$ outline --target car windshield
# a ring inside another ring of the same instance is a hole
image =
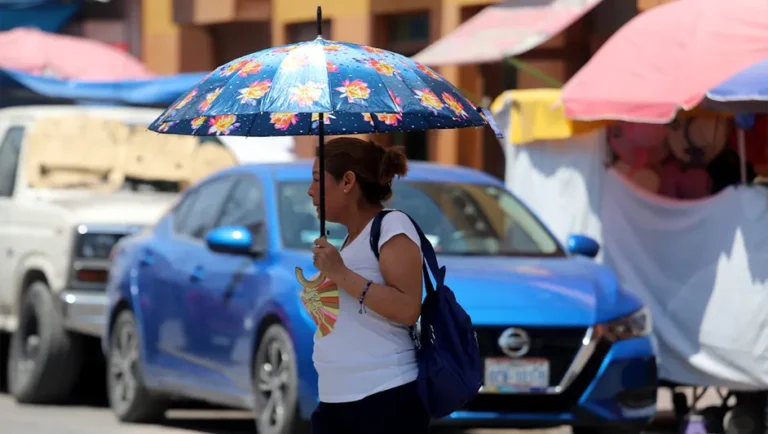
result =
[[[509,192],[496,186],[473,184],[399,181],[393,184],[393,198],[385,204],[386,207],[402,210],[415,219],[439,254],[454,255],[548,256],[563,256],[564,252],[551,234],[530,211]],[[319,223],[311,199],[307,194],[308,182],[281,182],[278,187],[280,226],[282,239],[286,248],[297,249],[310,249],[319,233]],[[342,245],[347,230],[339,224],[328,223],[328,241],[337,246]]]

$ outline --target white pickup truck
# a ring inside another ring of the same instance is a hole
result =
[[[145,129],[161,112],[155,109],[139,108],[65,105],[61,106],[31,106],[0,109],[0,333],[6,337],[0,344],[0,366],[6,354],[8,389],[17,401],[28,403],[57,403],[69,398],[88,358],[101,357],[96,344],[94,354],[85,354],[89,338],[99,337],[103,330],[105,305],[104,286],[107,279],[111,249],[120,238],[149,226],[171,205],[179,191],[187,185],[221,167],[237,163],[236,152],[221,143],[229,138],[207,137],[203,138],[160,135]]]

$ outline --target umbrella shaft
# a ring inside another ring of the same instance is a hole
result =
[[[326,237],[325,200],[325,171],[324,148],[324,113],[319,113],[319,140],[318,153],[317,153],[319,161],[319,187],[320,191],[319,206],[320,232],[320,237]],[[318,36],[322,36],[322,9],[319,5],[317,8],[317,26]]]
[[[319,144],[317,153],[319,165],[319,208],[320,230],[320,237],[326,237],[325,200],[325,170],[324,147],[324,113],[319,113]]]

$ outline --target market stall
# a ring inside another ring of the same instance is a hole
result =
[[[500,127],[505,130],[506,186],[537,212],[562,242],[575,233],[589,235],[603,245],[598,260],[612,266],[627,287],[641,294],[652,311],[659,348],[660,378],[680,384],[713,386],[739,390],[768,390],[768,330],[754,325],[768,321],[768,233],[768,189],[754,183],[757,174],[765,176],[766,151],[768,147],[767,123],[759,117],[753,128],[744,132],[747,166],[753,168],[746,185],[742,182],[737,129],[731,115],[698,111],[684,112],[667,125],[641,124],[617,121],[583,122],[566,119],[559,89],[509,91],[497,98],[491,108]]]

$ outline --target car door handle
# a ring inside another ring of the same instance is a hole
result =
[[[143,266],[151,265],[154,261],[154,255],[152,251],[148,250],[146,250],[143,254],[140,260],[140,264]]]
[[[249,267],[251,267],[251,260],[244,260],[240,265],[234,274],[224,293],[225,302],[229,302],[233,295],[235,291],[245,277],[246,272]]]
[[[197,266],[191,274],[190,277],[190,281],[194,282],[198,282],[204,279],[204,270],[202,266]]]

